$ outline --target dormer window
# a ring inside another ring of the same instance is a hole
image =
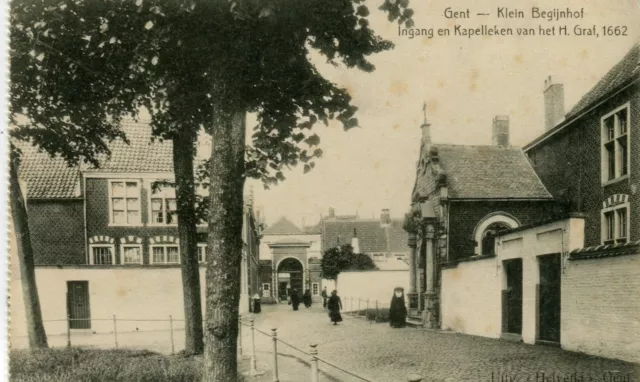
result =
[[[629,173],[629,119],[629,105],[627,104],[606,115],[601,119],[602,137],[602,182],[606,183],[627,177]]]

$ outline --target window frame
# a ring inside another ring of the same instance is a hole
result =
[[[181,265],[181,260],[180,245],[173,243],[166,243],[164,244],[153,244],[149,245],[149,265]],[[178,248],[178,262],[168,262],[168,254],[167,247],[174,247]],[[163,248],[164,252],[164,262],[158,262],[154,261],[153,250],[155,248]]]
[[[600,129],[601,143],[600,148],[601,182],[603,186],[615,183],[630,177],[631,167],[631,156],[630,152],[631,148],[631,130],[630,126],[631,122],[631,113],[630,102],[627,102],[601,117],[600,122]],[[620,131],[621,126],[619,115],[625,110],[626,121],[624,133]],[[613,127],[612,125],[613,137],[610,136],[607,122],[613,117]],[[610,148],[612,147],[613,162],[610,160]],[[613,163],[613,170],[614,174],[610,177],[611,168],[611,163]],[[626,158],[623,155],[622,146],[625,146]],[[622,169],[626,169],[626,173],[622,173]]]
[[[124,226],[131,227],[138,227],[143,226],[142,211],[142,194],[141,190],[142,186],[142,181],[138,179],[108,179],[107,183],[108,191],[108,210],[109,220],[108,227],[120,227]],[[113,195],[113,183],[124,183],[125,187],[124,205],[125,209],[125,219],[129,213],[127,199],[129,199],[126,193],[126,183],[136,183],[138,206],[138,221],[134,223],[118,223],[114,222],[114,216],[113,199],[115,198]]]
[[[89,257],[89,264],[92,265],[114,265],[116,264],[115,259],[116,255],[115,250],[115,245],[113,244],[109,244],[99,243],[97,244],[90,244],[89,247],[90,256]],[[111,251],[111,264],[96,264],[95,261],[94,249],[96,249],[97,248],[109,248]]]
[[[474,229],[473,240],[476,244],[474,250],[474,256],[483,256],[482,251],[482,239],[484,238],[484,234],[488,227],[495,223],[501,223],[507,226],[511,229],[519,227],[521,224],[514,216],[503,211],[499,211],[488,214],[479,221]]]
[[[269,283],[262,283],[261,285],[263,297],[270,297],[271,295],[271,284]],[[268,295],[264,294],[267,293],[268,293]],[[266,289],[265,287],[266,285]]]
[[[616,244],[621,244],[629,242],[631,230],[630,227],[630,201],[625,202],[601,209],[601,244],[605,245]],[[608,234],[611,229],[608,223],[608,216],[613,216],[613,237],[609,239]],[[620,210],[624,209],[626,214],[623,223],[620,219]],[[621,233],[621,222],[626,230],[623,237]]]
[[[142,244],[125,243],[120,245],[120,264],[123,265],[135,265],[140,264],[141,266],[144,262],[144,257],[143,248]],[[125,248],[129,248],[131,247],[138,248],[140,252],[140,261],[138,262],[133,262],[125,263]]]
[[[320,296],[320,291],[321,293],[320,287],[320,283],[318,282],[312,282],[311,289],[312,296]],[[314,287],[316,287],[315,291],[314,288]]]
[[[165,226],[174,227],[178,225],[177,212],[177,196],[175,193],[175,187],[162,186],[162,185],[159,186],[161,191],[160,194],[153,194],[153,184],[161,180],[157,180],[149,182],[148,197],[147,199],[148,203],[148,226],[158,226],[162,227]],[[153,216],[153,212],[152,199],[158,199],[160,198],[162,199],[161,208],[162,206],[163,221],[165,222],[160,223],[156,222]],[[166,205],[166,201],[170,199],[174,199],[176,204],[175,217],[176,217],[175,222],[169,223],[166,222],[167,212]],[[169,189],[173,189],[173,197],[167,197],[164,189],[165,187]]]

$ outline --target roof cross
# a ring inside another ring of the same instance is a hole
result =
[[[425,100],[423,103],[422,111],[423,110],[424,121],[423,124],[427,125],[427,104]]]

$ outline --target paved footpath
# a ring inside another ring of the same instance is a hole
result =
[[[353,372],[371,381],[386,382],[405,382],[409,374],[422,375],[424,381],[508,381],[521,382],[640,381],[640,365],[579,354],[552,347],[532,345],[445,332],[409,328],[393,329],[386,324],[371,323],[360,318],[343,315],[345,322],[333,327],[321,306],[315,305],[308,309],[301,305],[300,311],[294,311],[287,305],[265,305],[261,314],[255,316],[255,328],[270,334],[272,328],[277,328],[279,338],[307,353],[311,343],[317,344],[319,357]],[[285,363],[291,364],[292,359],[299,359],[295,373],[306,373],[300,376],[299,381],[309,380],[305,363],[310,357],[279,343],[278,352],[284,363],[278,368],[290,376],[293,370],[287,370]],[[270,337],[256,332],[256,347],[259,366],[270,368],[272,343]],[[362,380],[338,371],[320,362],[321,380],[356,381]],[[249,330],[243,330],[243,344],[248,355]]]

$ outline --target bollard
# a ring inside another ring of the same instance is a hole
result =
[[[376,319],[375,319],[377,323],[379,320],[379,315],[378,300],[375,301],[376,309]]]
[[[317,344],[312,344],[310,345],[311,365],[311,382],[318,382],[318,371],[319,373],[318,367],[317,348]]]
[[[71,339],[70,322],[71,318],[68,314],[67,319],[67,347],[71,347]]]
[[[279,382],[278,374],[277,343],[277,330],[278,329],[274,328],[270,330],[272,330],[273,352],[274,367],[273,368],[273,382]]]
[[[423,380],[421,376],[414,374],[408,376],[408,382],[421,382]]]
[[[114,334],[115,344],[115,348],[118,349],[117,329],[116,316],[116,315],[113,315],[113,320]]]
[[[251,340],[251,361],[250,359],[251,366],[250,375],[252,376],[256,376],[266,374],[262,371],[257,371],[255,348],[255,337],[254,322],[254,318],[252,317],[250,318]]]
[[[173,354],[175,353],[174,348],[174,339],[173,326],[172,315],[169,316],[170,330],[171,349],[171,354]]]

